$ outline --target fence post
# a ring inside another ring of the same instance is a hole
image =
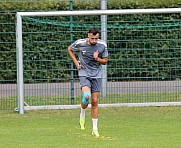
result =
[[[107,87],[107,65],[102,65],[102,91],[101,89],[102,93],[102,97],[106,97]],[[107,15],[101,15],[101,39],[105,41],[106,43],[107,41]],[[101,10],[107,10],[107,0],[101,0]]]
[[[74,72],[73,74],[74,68],[74,64],[72,60],[71,61],[71,79],[70,77],[71,85],[71,103],[73,106],[74,102]],[[73,20],[73,16],[70,16],[70,43],[74,42],[73,41],[73,34],[72,36],[73,32],[73,26],[72,28],[73,23],[72,25]],[[73,2],[74,1],[70,0],[70,3],[69,8],[71,12],[73,9]]]

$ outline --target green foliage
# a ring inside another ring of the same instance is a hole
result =
[[[111,24],[108,34],[108,41],[109,47],[109,51],[111,55],[110,62],[108,65],[108,70],[110,75],[116,79],[129,79],[127,80],[137,79],[141,80],[146,79],[158,79],[162,78],[167,79],[174,79],[180,77],[179,72],[181,71],[176,67],[180,64],[180,43],[179,39],[180,29],[180,25],[177,26],[177,20],[179,20],[179,14],[170,14],[169,16],[163,14],[159,15],[128,15],[118,19],[122,20],[119,22],[114,20],[113,16]],[[165,21],[159,21],[163,19]],[[111,39],[114,38],[114,40]]]
[[[115,79],[124,80],[126,79],[131,80],[135,78],[140,79],[148,79],[153,78],[159,79],[163,77],[166,78],[179,78],[181,73],[179,67],[181,67],[180,56],[180,41],[176,38],[180,36],[180,32],[176,27],[173,27],[173,31],[169,32],[169,36],[166,30],[151,33],[151,30],[145,29],[141,36],[137,34],[138,32],[125,27],[127,23],[137,19],[137,23],[132,25],[143,26],[147,26],[149,19],[149,15],[136,15],[132,16],[126,15],[120,19],[128,22],[121,22],[115,23],[121,18],[114,17],[112,18],[112,26],[118,25],[119,26],[123,25],[123,28],[108,28],[108,43],[110,55],[109,57],[108,72],[108,77],[111,77]],[[0,13],[1,11],[0,20],[0,32],[1,36],[0,41],[0,60],[0,69],[1,73],[0,82],[5,83],[9,80],[14,84],[16,81],[16,37],[15,32],[16,28],[15,24],[16,20],[15,15],[17,11],[50,11],[69,10],[69,1],[19,1],[13,2],[0,2]],[[32,50],[27,47],[24,47],[24,65],[25,70],[33,70],[30,72],[25,72],[25,82],[34,82],[35,77],[41,81],[63,81],[70,78],[70,60],[66,50],[71,41],[70,40],[70,31],[66,31],[67,41],[63,43],[48,43],[45,48],[43,44],[36,44]],[[176,0],[174,1],[154,0],[150,1],[144,0],[138,0],[134,1],[130,0],[124,1],[108,0],[108,9],[124,9],[157,8],[180,7],[181,1]],[[83,2],[78,0],[73,3],[73,10],[89,10],[100,9],[100,1],[93,2],[89,1]],[[161,15],[155,16],[153,26],[162,25],[159,22],[160,18],[170,20],[178,20],[180,16],[174,14],[167,16]],[[75,35],[73,33],[73,40],[84,37],[86,36],[81,32],[86,30],[88,28],[81,28],[79,33],[78,29]],[[160,38],[167,40],[170,39],[164,43],[156,41],[145,41],[149,36],[159,39]],[[56,39],[64,38],[64,34],[50,34],[45,38],[58,38]],[[99,19],[86,17],[83,19],[88,19],[92,21],[92,24],[97,24]],[[25,62],[30,60],[36,61],[37,57],[41,59],[41,66],[37,63]],[[74,17],[74,21],[81,23],[85,22],[78,17]],[[31,36],[32,40],[43,36]],[[134,40],[139,40],[140,44],[134,44]],[[61,62],[57,60],[51,61],[53,59],[61,59],[63,60]],[[114,42],[117,40],[125,40],[122,42]],[[52,67],[57,70],[54,72],[51,71]],[[63,18],[59,18],[58,21],[64,21]],[[48,28],[42,27],[45,31]],[[37,52],[37,47],[41,50]],[[48,57],[43,56],[48,53]],[[52,50],[56,51],[55,53],[51,52]],[[68,26],[66,30],[70,30]],[[141,59],[142,60],[136,60],[134,59]],[[138,55],[144,55],[141,57]]]

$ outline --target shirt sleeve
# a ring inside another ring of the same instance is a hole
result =
[[[104,51],[102,55],[103,58],[108,57],[108,53],[107,46],[105,43],[104,47]]]
[[[77,52],[79,49],[78,50],[79,44],[79,40],[76,41],[70,45],[70,47],[73,52]]]

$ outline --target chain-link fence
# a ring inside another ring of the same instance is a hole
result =
[[[180,40],[180,14],[162,14],[160,15],[123,15],[109,16],[107,24],[107,40],[110,58],[107,69],[108,78],[107,89],[107,96],[100,99],[100,103],[104,104],[111,103],[134,103],[157,102],[180,102],[181,89],[180,82],[181,65]],[[72,84],[70,60],[68,57],[66,49],[71,42],[71,36],[73,40],[86,37],[87,29],[93,26],[101,28],[100,16],[79,17],[73,17],[73,31],[70,30],[70,17],[44,17],[40,18],[32,17],[23,18],[23,25],[24,31],[23,35],[24,63],[25,101],[25,105],[37,106],[40,105],[63,105],[72,103],[72,88],[74,92],[73,100],[74,104],[79,104],[81,96],[76,69],[73,69],[74,79],[73,77],[74,84]],[[99,10],[101,6],[100,0],[89,0],[58,1],[58,2],[51,0],[47,1],[41,0],[13,1],[11,0],[1,1],[0,20],[0,71],[1,75],[0,80],[0,109],[13,109],[17,107],[17,86],[16,41],[16,18],[15,16],[17,11],[51,11],[70,10],[73,6],[73,10]],[[108,9],[117,9],[126,7],[125,1],[120,1],[113,5],[113,1],[108,0],[107,5]],[[137,6],[143,6],[141,1],[134,2],[128,7],[133,8]]]

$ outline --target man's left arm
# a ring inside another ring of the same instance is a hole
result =
[[[108,61],[108,58],[106,57],[103,58],[97,57],[95,60],[101,64],[104,65],[106,65]]]
[[[101,57],[103,58],[99,57],[99,51],[97,50],[98,51],[94,52],[93,56],[96,61],[103,65],[106,65],[108,61],[108,58],[106,57]],[[106,51],[104,53],[105,56],[109,55],[108,54],[107,49],[106,47]]]

